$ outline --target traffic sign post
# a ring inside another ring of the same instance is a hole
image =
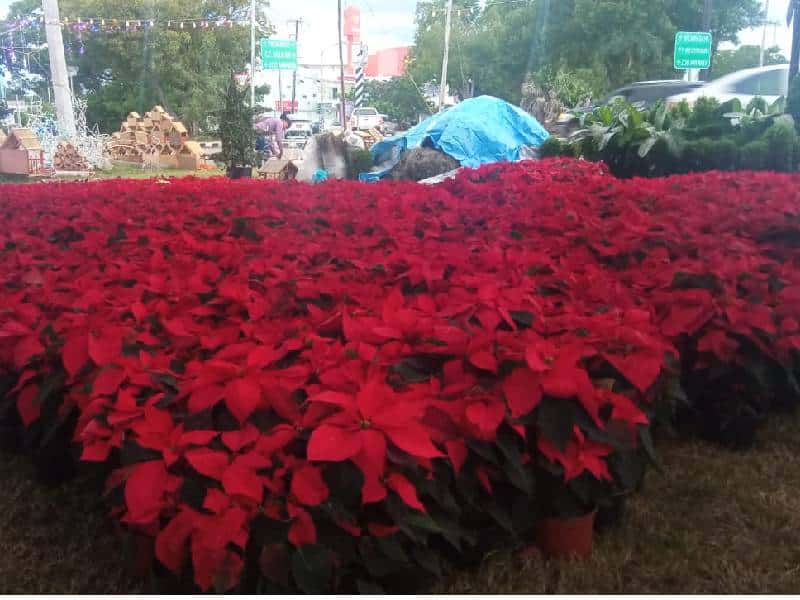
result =
[[[712,37],[711,33],[705,32],[677,32],[675,39],[674,58],[674,68],[678,70],[691,70],[696,69],[701,70],[710,68],[712,55]]]
[[[297,70],[297,42],[294,40],[283,40],[261,39],[261,48],[262,70]]]

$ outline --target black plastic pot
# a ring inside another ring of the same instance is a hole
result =
[[[231,166],[228,170],[227,175],[230,179],[251,178],[252,176],[252,167]]]

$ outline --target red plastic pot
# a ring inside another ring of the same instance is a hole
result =
[[[584,516],[571,518],[547,518],[540,523],[537,532],[537,544],[546,558],[586,558],[591,554],[592,546],[596,510]]]

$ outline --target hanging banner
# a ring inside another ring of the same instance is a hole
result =
[[[263,38],[261,41],[261,57],[263,70],[297,70],[297,42],[293,40],[276,40]]]
[[[299,105],[299,101],[295,101],[293,104],[291,100],[284,100],[282,101],[275,101],[275,107],[277,111],[282,112],[297,112]]]

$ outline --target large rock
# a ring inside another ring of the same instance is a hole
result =
[[[409,150],[404,152],[399,163],[389,173],[390,178],[396,180],[421,181],[459,168],[460,163],[451,157],[435,149],[422,147]]]

